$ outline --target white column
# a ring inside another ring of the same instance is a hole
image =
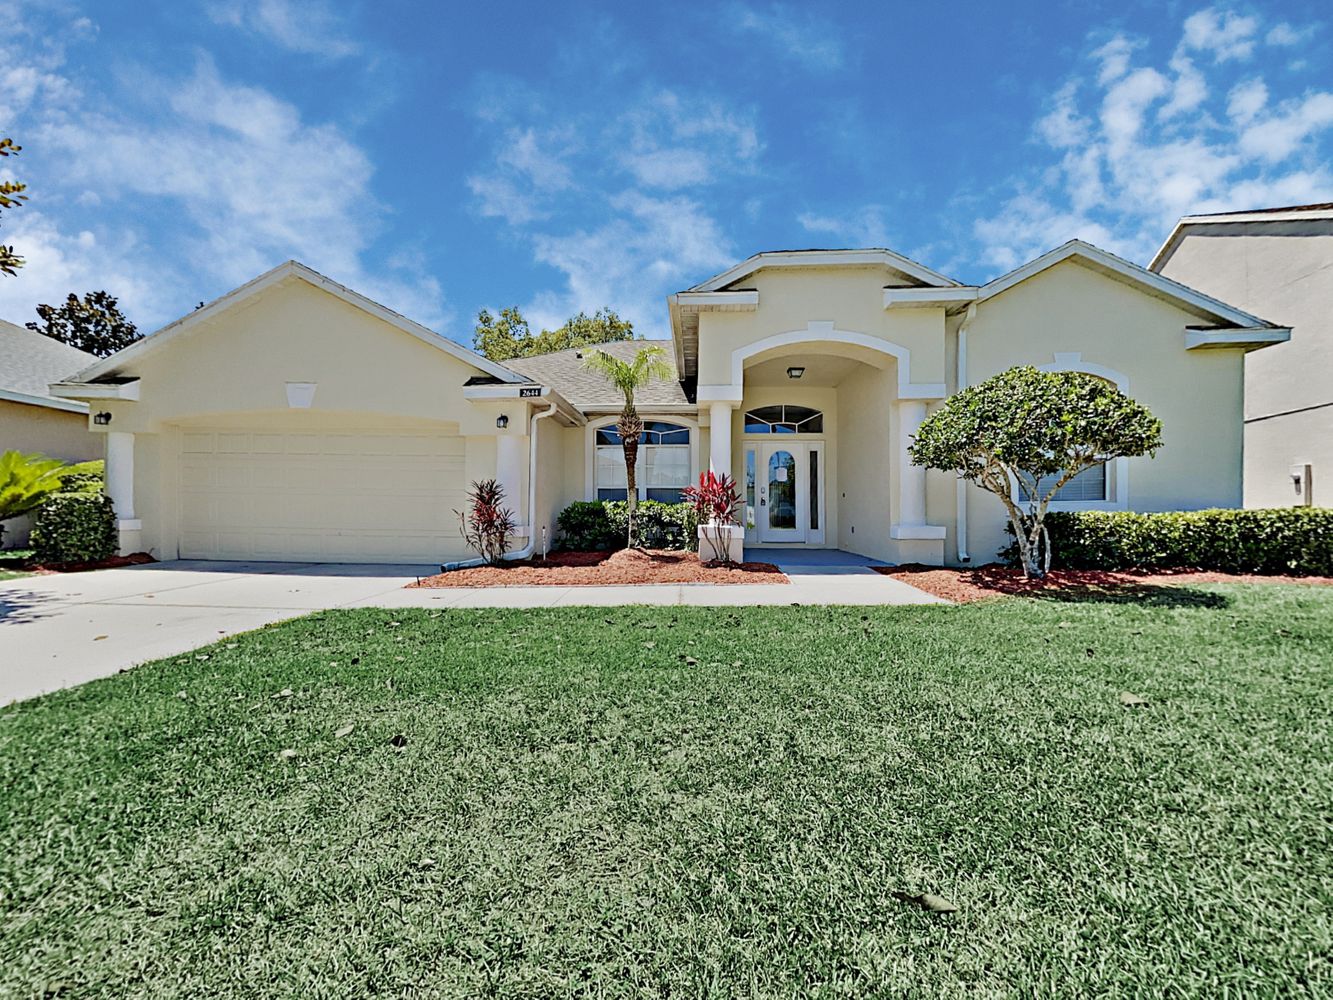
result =
[[[710,407],[710,468],[715,474],[733,476],[732,463],[732,412],[736,404],[727,401],[713,401]]]
[[[496,479],[505,491],[505,505],[515,513],[517,521],[522,525],[527,523],[524,499],[524,473],[527,462],[527,436],[518,433],[502,432],[496,438]]]
[[[106,492],[113,502],[117,519],[122,522],[136,520],[134,505],[134,433],[113,431],[106,434],[105,473]]]
[[[892,520],[901,525],[924,525],[926,521],[926,469],[922,466],[913,465],[908,448],[926,416],[926,402],[921,400],[901,400],[898,405],[898,432],[899,473],[898,509]]]

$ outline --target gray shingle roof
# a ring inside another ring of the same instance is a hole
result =
[[[504,362],[506,367],[537,382],[551,386],[573,405],[583,410],[602,409],[620,409],[624,398],[602,375],[585,367],[582,354],[595,348],[589,347],[533,356]],[[690,402],[675,375],[669,380],[654,380],[635,395],[638,408],[650,408],[655,405],[682,405]],[[596,348],[622,360],[630,360],[640,348],[651,343],[663,348],[665,362],[675,371],[674,356],[669,339],[650,341],[628,341],[597,345]]]
[[[49,384],[71,376],[95,362],[95,356],[20,326],[0,320],[0,389],[50,399]]]

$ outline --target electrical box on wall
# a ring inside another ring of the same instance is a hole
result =
[[[1289,473],[1294,493],[1293,503],[1297,506],[1312,506],[1313,502],[1312,463],[1290,465]]]

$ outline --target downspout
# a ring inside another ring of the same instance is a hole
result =
[[[505,560],[522,560],[530,557],[535,549],[536,541],[535,520],[537,473],[537,422],[556,413],[559,404],[552,402],[547,410],[531,417],[530,430],[529,483],[528,503],[529,521],[529,539],[524,548],[505,554]],[[469,559],[451,562],[440,565],[443,572],[475,567],[485,564],[483,559],[477,557]]]
[[[957,553],[960,563],[965,564],[970,563],[970,555],[967,549],[967,481],[960,477],[956,483],[956,531]],[[968,304],[966,312],[957,332],[957,350],[956,354],[957,366],[957,392],[967,387],[967,329],[975,316],[977,305],[973,302]]]
[[[529,558],[534,552],[536,544],[537,463],[538,455],[538,421],[554,415],[559,407],[553,401],[545,412],[534,414],[531,419],[530,427],[529,484],[528,498],[529,532],[528,543],[520,550],[506,554],[506,560],[521,560]]]

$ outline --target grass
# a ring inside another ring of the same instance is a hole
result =
[[[1333,989],[1329,908],[1333,882],[1333,589],[1259,586],[1164,590],[1134,603],[1008,600],[960,607],[325,612],[0,712],[0,996],[908,996],[1329,996]],[[897,896],[930,892],[954,901],[957,913],[929,913]],[[1122,708],[1122,689],[1150,699],[1148,708]]]
[[[0,581],[15,579],[30,575],[27,571],[21,568],[33,557],[34,553],[32,549],[11,549],[7,550],[0,550]]]

